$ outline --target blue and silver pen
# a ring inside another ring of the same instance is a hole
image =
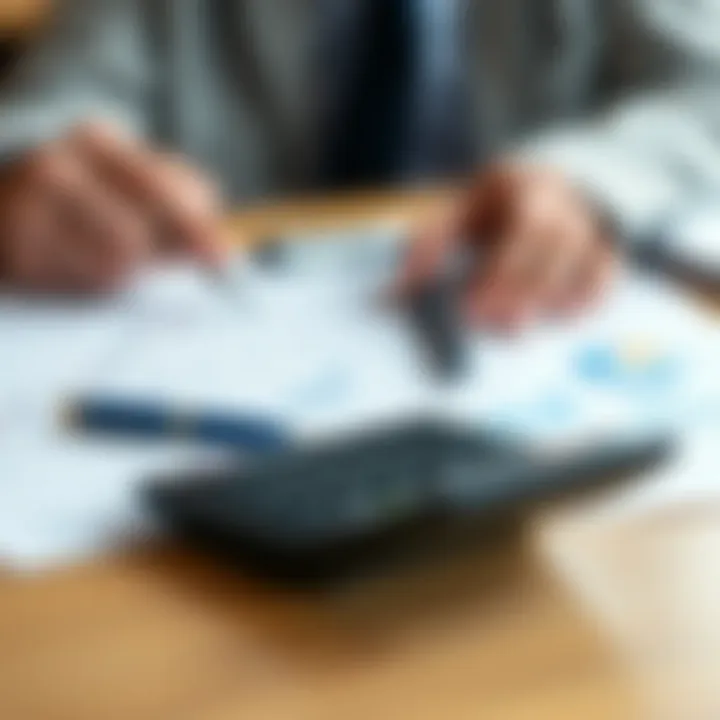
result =
[[[159,402],[124,400],[108,397],[82,398],[72,403],[67,410],[67,418],[72,426],[85,432],[132,437],[153,440],[174,438],[256,452],[272,452],[286,448],[291,442],[290,434],[282,424],[270,418],[256,415],[222,411],[181,411]]]

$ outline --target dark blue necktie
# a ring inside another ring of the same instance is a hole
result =
[[[355,17],[352,32],[355,39],[351,60],[339,82],[324,125],[322,175],[326,184],[336,186],[360,186],[395,180],[402,174],[411,119],[413,87],[413,65],[416,51],[413,12],[416,7],[415,0],[363,0]],[[342,64],[343,38],[339,38],[336,58],[328,56],[323,62]],[[319,72],[332,72],[333,67],[324,67]]]
[[[414,103],[406,159],[406,177],[433,178],[459,174],[469,170],[473,162],[470,94],[467,82],[469,76],[464,39],[466,0],[416,0],[417,7],[423,11],[416,16],[420,46],[414,76]]]

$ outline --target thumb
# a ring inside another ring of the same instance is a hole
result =
[[[434,275],[442,265],[449,251],[459,242],[462,212],[456,207],[446,209],[417,227],[411,235],[393,291],[394,295],[399,298],[405,297],[424,284]]]
[[[492,245],[503,235],[513,210],[519,172],[511,165],[506,163],[488,169],[479,177],[470,189],[466,196],[460,221],[460,225],[467,242],[477,245]]]

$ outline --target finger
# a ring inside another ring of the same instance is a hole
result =
[[[520,177],[516,169],[507,164],[484,172],[480,179],[475,182],[466,195],[461,220],[461,231],[468,241],[477,245],[493,247],[502,236],[506,234],[508,224],[514,213],[514,207],[518,194],[518,185]]]
[[[588,253],[584,261],[578,268],[566,293],[563,309],[568,314],[574,314],[583,310],[597,302],[603,295],[615,274],[617,267],[617,256],[610,246],[603,244]]]
[[[73,157],[63,143],[53,143],[36,152],[24,166],[22,184],[24,190],[14,204],[13,252],[11,257],[14,276],[20,285],[38,291],[56,291],[65,270],[61,267],[69,236],[71,243],[76,241],[72,232],[67,233],[68,214],[65,207],[65,199],[74,192],[72,188],[76,179],[76,169]]]
[[[68,233],[53,222],[37,233],[27,234],[22,237],[23,254],[15,258],[16,262],[13,279],[18,286],[37,292],[63,293],[74,292],[85,292],[103,289],[94,280],[96,273],[94,268],[91,274],[85,266],[87,259],[85,255],[78,252],[74,234]]]
[[[122,224],[112,213],[105,210],[102,193],[88,176],[77,156],[66,143],[58,142],[47,146],[33,155],[22,167],[22,191],[13,203],[13,210],[8,231],[12,238],[10,257],[12,279],[20,285],[37,290],[55,291],[64,289],[74,282],[82,282],[73,268],[78,264],[77,256],[85,263],[90,257],[96,263],[99,252],[104,250],[116,231],[120,231]],[[88,274],[84,270],[80,276]]]
[[[7,230],[5,259],[8,279],[12,285],[37,291],[43,287],[47,278],[47,270],[49,258],[53,250],[53,244],[50,240],[54,225],[54,220],[48,212],[48,205],[37,198],[26,193],[19,197],[13,205],[9,225]]]
[[[592,228],[587,216],[578,205],[570,202],[566,196],[550,187],[539,185],[528,189],[522,199],[517,202],[511,228],[512,240],[505,240],[503,245],[508,245],[508,250],[500,253],[498,261],[485,280],[485,304],[490,306],[490,314],[501,313],[504,321],[513,324],[523,323],[537,315],[543,315],[553,308],[572,279],[576,268],[594,239]]]
[[[503,281],[504,270],[500,269],[507,264],[510,255],[520,250],[520,241],[512,236],[508,236],[500,242],[503,248],[483,267],[477,266],[466,295],[466,312],[472,324],[479,326],[497,327],[503,324],[501,318],[505,314],[508,303],[508,293]]]
[[[53,222],[53,228],[40,237],[35,249],[41,254],[35,269],[34,287],[51,292],[74,293],[93,293],[115,289],[126,274],[117,273],[116,266],[103,262],[103,258],[92,251],[92,244],[73,230]]]
[[[173,156],[157,156],[157,179],[175,199],[171,208],[162,216],[167,234],[164,247],[166,254],[171,255],[193,254],[212,264],[219,264],[225,261],[230,247],[227,234],[222,227],[220,213],[220,204],[217,193],[206,179]]]
[[[490,264],[485,273],[481,272],[475,287],[475,308],[477,315],[482,321],[495,325],[504,326],[522,324],[533,309],[533,300],[546,282],[546,276],[550,273],[553,256],[552,247],[548,248],[544,237],[533,232],[531,228],[516,228],[503,240],[494,260]]]
[[[152,230],[145,218],[120,195],[98,183],[88,196],[88,200],[94,204],[97,213],[78,236],[78,248],[97,263],[99,273],[114,281],[120,281],[149,261],[152,255],[153,241]]]
[[[560,222],[555,236],[552,241],[548,243],[548,255],[545,273],[539,282],[536,290],[538,307],[543,314],[562,314],[567,298],[568,289],[573,287],[576,280],[578,270],[584,263],[589,254],[589,246],[588,237],[578,232],[576,228],[570,223]]]
[[[62,172],[57,172],[53,182],[45,183],[45,202],[54,209],[57,233],[64,236],[64,242],[57,241],[57,247],[72,256],[77,255],[78,259],[71,261],[96,265],[98,276],[122,278],[147,259],[150,245],[150,231],[136,210],[111,188],[106,186],[101,178],[96,177],[77,155],[68,152],[63,161]]]
[[[447,255],[458,242],[460,215],[458,209],[453,207],[444,209],[435,217],[418,227],[409,241],[394,291],[395,296],[405,297],[434,276],[442,266]]]
[[[463,195],[461,199],[439,213],[435,220],[422,226],[415,234],[410,244],[397,287],[398,294],[405,294],[432,277],[445,260],[448,253],[461,244],[473,246],[493,246],[504,229],[511,211],[514,194],[515,172],[509,165],[486,171]]]
[[[490,243],[499,233],[510,195],[511,172],[505,168],[487,172],[464,193],[460,200],[445,208],[431,222],[426,223],[417,230],[411,239],[395,291],[399,295],[405,295],[432,277],[444,263],[448,254],[461,245],[477,246]]]
[[[53,291],[71,294],[93,294],[111,290],[115,287],[116,278],[110,274],[97,258],[87,254],[74,242],[75,236],[66,235],[59,239],[62,244],[62,249],[55,253],[51,260],[52,265],[49,272],[48,285]]]
[[[212,264],[224,258],[224,249],[216,222],[219,204],[217,194],[211,184],[176,158],[151,153],[130,139],[95,126],[82,128],[72,139],[100,173],[134,202],[144,206],[159,225],[166,241],[170,237],[172,249],[193,253]]]

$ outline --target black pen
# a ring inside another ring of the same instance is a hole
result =
[[[468,330],[462,314],[463,295],[467,287],[469,275],[473,270],[475,259],[467,252],[455,252],[449,254],[440,268],[411,292],[408,299],[408,305],[411,321],[424,347],[435,375],[444,382],[454,382],[460,380],[468,370]]]

